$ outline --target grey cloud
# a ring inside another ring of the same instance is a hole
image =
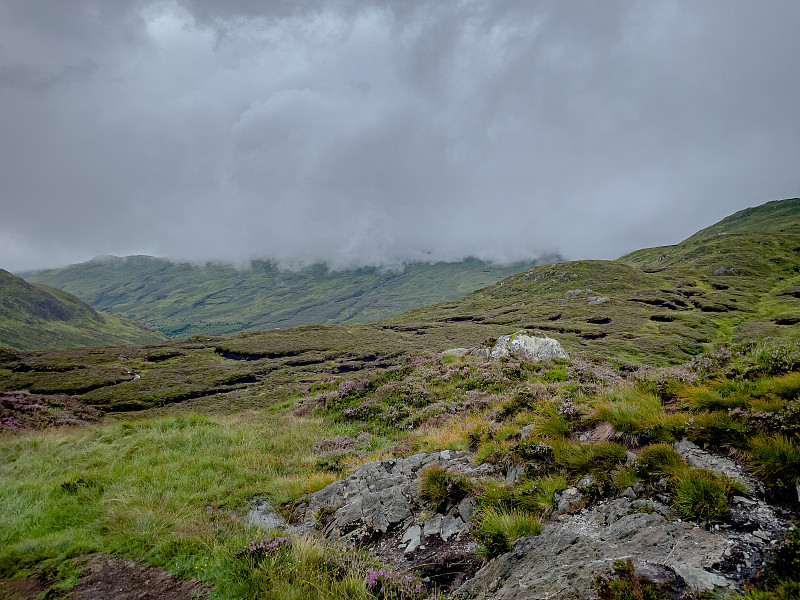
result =
[[[742,0],[570,2],[513,0],[488,2],[354,1],[283,2],[184,0],[178,2],[85,0],[53,5],[35,0],[11,0],[0,5],[0,181],[4,181],[0,227],[0,266],[18,269],[61,264],[101,254],[149,253],[192,259],[269,256],[295,264],[322,258],[334,264],[382,264],[415,259],[455,259],[470,255],[508,261],[555,249],[573,257],[612,257],[642,246],[671,243],[740,208],[799,193],[800,122],[795,115],[800,83],[798,71],[800,4],[777,0],[767,10]]]

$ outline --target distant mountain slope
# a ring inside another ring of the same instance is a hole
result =
[[[0,268],[0,344],[20,350],[109,345],[139,345],[157,343],[164,340],[164,336],[123,318],[98,312],[69,293],[48,286],[29,283]]]
[[[568,347],[581,348],[631,361],[663,364],[697,354],[715,344],[765,338],[800,339],[800,199],[789,199],[743,210],[673,246],[640,250],[614,261],[579,261],[539,266],[453,302],[412,311],[394,321],[437,324],[452,318],[480,324],[484,329],[526,327],[551,332]]]
[[[211,263],[201,267],[148,256],[121,257],[104,257],[76,265],[44,271],[30,277],[30,281],[51,285],[75,294],[95,308],[134,319],[173,337],[186,337],[199,334],[224,335],[243,330],[281,328],[316,323],[363,322],[395,315],[414,307],[454,299],[532,266],[558,258],[550,256],[539,262],[497,266],[473,259],[449,263],[412,263],[399,270],[364,268],[356,270],[330,271],[322,264],[295,271],[281,270],[271,262],[253,261],[246,271],[228,265]]]
[[[473,346],[520,328],[538,329],[559,340],[568,351],[613,360],[621,367],[627,362],[661,365],[677,364],[723,343],[800,339],[800,198],[767,204],[732,216],[674,246],[642,250],[613,261],[589,260],[540,265],[456,300],[411,310],[396,317],[373,322],[306,326],[277,331],[244,332],[223,338],[195,337],[185,340],[172,340],[160,346],[125,350],[119,348],[0,354],[0,389],[29,391],[40,394],[79,394],[81,400],[106,410],[133,410],[185,401],[217,411],[292,401],[318,382],[340,377],[363,379],[385,366],[405,364],[410,354]]]

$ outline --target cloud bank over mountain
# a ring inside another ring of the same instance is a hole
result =
[[[472,1],[215,1],[7,0],[0,5],[0,210],[0,267],[22,269],[80,261],[98,254],[144,253],[188,259],[270,257],[293,263],[323,259],[335,265],[367,265],[473,256],[505,262],[557,250],[570,257],[613,257],[642,246],[672,243],[740,208],[800,194],[800,121],[797,117],[800,3],[777,0],[767,6],[729,0],[644,2]]]

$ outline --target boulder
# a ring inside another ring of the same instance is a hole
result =
[[[512,356],[534,362],[545,361],[555,359],[564,359],[569,360],[569,355],[563,348],[558,341],[540,332],[529,332],[525,330],[520,330],[513,334],[501,336],[491,350],[480,348],[472,351],[473,355],[492,359],[505,358]]]

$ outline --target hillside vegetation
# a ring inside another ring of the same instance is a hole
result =
[[[51,348],[68,348],[80,346],[96,346],[116,344],[140,345],[157,343],[165,339],[162,334],[145,328],[129,320],[113,315],[98,312],[69,293],[45,285],[31,284],[0,268],[0,345],[20,350]]]
[[[215,338],[201,335],[142,347],[119,346],[41,351],[0,350],[0,507],[0,591],[5,578],[34,576],[50,587],[48,598],[68,593],[88,568],[86,554],[123,556],[202,582],[214,599],[438,600],[457,590],[461,599],[547,597],[610,600],[722,599],[791,600],[800,597],[800,531],[796,528],[800,472],[800,201],[796,198],[742,211],[674,246],[641,250],[615,261],[580,261],[537,266],[464,297],[375,322],[308,326]],[[492,360],[466,350],[522,328],[537,329],[561,341],[571,358],[535,363],[512,356]],[[243,516],[264,503],[281,514],[267,531]],[[67,422],[95,423],[102,413],[106,422],[68,429],[29,430]]]
[[[579,261],[537,266],[457,300],[416,309],[383,321],[334,325],[311,325],[278,331],[246,332],[223,338],[200,336],[155,347],[28,353],[0,368],[0,385],[11,390],[26,389],[38,393],[80,394],[85,401],[111,411],[150,408],[187,400],[225,410],[272,404],[290,398],[318,379],[400,365],[410,353],[471,346],[522,328],[538,330],[558,339],[567,350],[616,362],[661,366],[683,362],[716,346],[762,339],[787,340],[800,338],[800,199],[769,203],[739,213],[673,247],[643,250],[616,261]]]
[[[457,298],[534,265],[558,259],[552,255],[539,261],[501,266],[474,259],[448,263],[411,263],[395,269],[371,268],[332,271],[320,263],[295,271],[281,269],[272,262],[252,261],[246,270],[219,263],[208,263],[202,266],[146,256],[102,257],[84,263],[37,273],[28,280],[55,286],[74,294],[95,308],[139,321],[172,337],[187,337],[200,334],[225,335],[245,330],[282,328],[321,323],[363,322],[393,316],[415,307]]]

